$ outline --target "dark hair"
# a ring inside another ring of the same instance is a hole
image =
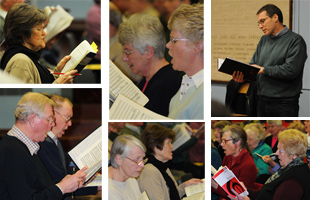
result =
[[[16,3],[9,10],[5,19],[4,30],[4,35],[5,39],[8,44],[8,45],[17,44],[23,44],[25,39],[29,39],[30,38],[32,33],[32,29],[37,25],[45,22],[48,18],[46,14],[43,10],[37,8],[26,3]]]
[[[142,143],[146,146],[147,150],[147,153],[151,155],[154,155],[154,148],[156,147],[160,150],[164,149],[163,148],[164,141],[167,139],[169,139],[173,140],[175,136],[175,132],[168,128],[167,127],[156,124],[149,124],[144,130],[142,134],[141,139]]]
[[[257,11],[257,15],[264,11],[266,11],[267,15],[271,18],[274,14],[277,14],[278,16],[278,20],[279,18],[280,23],[283,23],[283,16],[281,10],[276,6],[272,4],[267,4],[265,5]]]

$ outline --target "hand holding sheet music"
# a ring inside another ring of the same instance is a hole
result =
[[[87,174],[85,184],[90,179],[101,169],[102,165],[102,130],[101,126],[98,128],[93,132],[85,138],[68,153],[70,157],[71,157],[73,161],[80,169],[87,165],[88,169],[85,171]]]

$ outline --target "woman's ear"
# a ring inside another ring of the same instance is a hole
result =
[[[203,43],[204,42],[200,41],[196,43],[195,42],[194,48],[194,52],[193,50],[194,54],[196,54],[201,53],[203,50]]]
[[[116,163],[120,166],[121,164],[122,166],[123,159],[120,155],[116,155],[115,158]]]
[[[146,49],[145,54],[146,52],[147,58],[152,58],[154,56],[155,52],[154,51],[154,47],[152,46],[147,46]]]

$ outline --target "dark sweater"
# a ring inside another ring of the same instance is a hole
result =
[[[169,106],[171,98],[174,96],[179,89],[181,84],[182,78],[177,71],[173,70],[172,66],[173,65],[169,64],[160,69],[149,81],[145,90],[144,93],[149,99],[149,101],[144,107],[149,109],[152,111],[157,113],[161,115],[168,116],[169,112]],[[138,86],[141,91],[142,91],[146,81],[145,77],[144,77]]]
[[[70,166],[70,162],[71,162],[69,155],[65,152],[64,153],[65,157],[66,167],[62,166],[61,159],[59,150],[57,146],[51,138],[47,137],[44,142],[39,143],[40,145],[40,149],[38,153],[39,156],[42,161],[42,162],[47,169],[55,184],[60,182],[67,174],[73,174],[73,170]],[[97,192],[97,187],[85,187],[87,188],[82,188],[77,190],[75,193],[76,196],[85,195],[96,194]],[[68,197],[66,196],[71,196],[71,194],[66,194],[63,196]]]
[[[310,171],[306,163],[303,165],[297,166],[284,173],[278,178],[271,182],[263,186],[255,199],[258,200],[284,200],[282,199],[289,200],[309,200],[310,198]],[[250,190],[250,194],[252,193]]]
[[[21,200],[25,199],[30,200],[60,200],[63,196],[61,191],[54,183],[38,156],[35,153],[32,157],[26,145],[16,138],[11,136],[5,135],[0,144],[0,199],[10,200]]]
[[[303,72],[305,62],[307,58],[307,50],[305,42],[301,36],[289,30],[283,35],[276,38],[272,38],[269,36],[263,35],[257,46],[257,48],[249,64],[255,64],[264,67],[264,73],[257,76],[258,87],[257,89],[258,95],[270,98],[284,98],[297,97],[301,93]]]

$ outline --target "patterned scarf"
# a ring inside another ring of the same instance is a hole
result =
[[[303,157],[299,157],[295,159],[290,162],[286,167],[282,167],[269,178],[265,183],[266,184],[267,184],[273,181],[279,177],[284,173],[293,167],[297,166],[302,165],[304,164],[304,160]]]

